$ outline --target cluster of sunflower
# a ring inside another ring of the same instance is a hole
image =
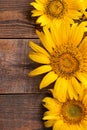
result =
[[[44,107],[48,110],[44,113],[43,117],[44,123],[46,127],[53,127],[53,130],[87,130],[87,38],[86,34],[87,30],[87,0],[35,0],[37,1],[31,3],[31,5],[35,8],[32,12],[32,16],[36,17],[38,16],[36,23],[38,23],[43,27],[41,32],[37,30],[36,32],[42,44],[41,46],[31,41],[29,45],[32,49],[32,50],[29,54],[30,59],[41,64],[42,65],[29,73],[29,76],[36,76],[41,74],[46,73],[40,84],[40,89],[44,88],[51,84],[52,83],[54,83],[54,87],[50,89],[51,93],[52,93],[52,97],[46,97],[43,99],[43,103]]]

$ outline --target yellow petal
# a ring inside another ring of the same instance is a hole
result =
[[[84,57],[86,52],[87,54],[87,36],[86,36],[81,43],[79,47],[80,51],[81,52]],[[84,51],[83,52],[83,50],[84,50]]]
[[[39,3],[39,4],[35,2],[31,2],[30,5],[32,5],[35,9],[43,11],[41,10],[45,10],[44,9],[43,5]]]
[[[79,94],[79,100],[82,101],[83,101],[84,97],[87,93],[87,89],[84,89],[82,93]]]
[[[60,40],[60,35],[59,31],[61,23],[61,20],[53,20],[52,24],[51,25],[51,32],[52,38],[55,43],[56,47],[57,45],[61,45],[62,43],[61,38]]]
[[[51,127],[52,127],[55,121],[53,120],[49,120],[44,122],[45,127],[48,127],[46,128]]]
[[[63,21],[60,26],[59,31],[58,29],[59,33],[60,34],[58,34],[61,40],[61,41],[63,44],[68,42],[69,38],[70,29],[70,25],[66,23],[68,22]],[[67,26],[65,25],[67,24]],[[61,32],[61,30],[62,30],[62,31]]]
[[[37,23],[41,23],[41,26],[44,26],[48,24],[50,19],[44,14],[39,17],[38,18],[36,22]]]
[[[39,16],[43,14],[43,12],[41,11],[36,10],[32,10],[32,12],[31,10],[32,16],[36,17],[34,16]]]
[[[87,94],[86,94],[83,99],[83,104],[87,105]]]
[[[44,64],[49,64],[50,62],[49,58],[46,56],[40,53],[30,52],[29,55],[30,59],[31,59],[36,62]]]
[[[80,122],[79,129],[82,130],[86,130],[87,128],[87,123],[86,125],[81,123]]]
[[[62,130],[75,130],[75,129],[70,129],[70,126],[72,126],[72,124],[71,125],[65,122],[65,123],[63,123],[63,125],[61,126],[62,127]],[[72,128],[72,127],[71,128]]]
[[[69,86],[68,85],[68,81],[64,78],[58,78],[55,84],[53,92],[54,97],[56,98],[61,102],[62,102],[66,101],[67,97],[67,90]]]
[[[56,107],[57,108],[59,109],[60,108],[60,104],[58,104],[58,102],[53,98],[47,97],[42,100],[44,103],[43,105],[49,110],[53,111],[57,111]]]
[[[84,119],[81,123],[81,125],[85,128],[81,130],[87,130],[87,116],[85,121]]]
[[[40,89],[47,87],[48,85],[52,83],[57,79],[58,75],[56,74],[52,71],[48,73],[42,80],[40,84]]]
[[[82,9],[82,5],[84,4],[84,0],[64,0],[67,2],[68,6],[69,9],[74,10],[78,10]]]
[[[45,36],[43,32],[39,32],[37,29],[36,32],[42,42],[43,45],[48,51],[49,52],[51,53],[53,51],[51,45],[50,47],[49,43],[47,43]]]
[[[73,19],[79,19],[82,15],[82,13],[77,11],[78,10],[69,10],[69,11],[67,15],[67,16],[72,18]]]
[[[68,17],[68,15],[67,13],[65,17],[64,18],[64,22],[65,20],[66,24],[74,24],[74,22],[72,18]]]
[[[48,29],[49,28],[45,27],[43,29],[44,31],[46,40],[49,46],[51,46],[51,48],[55,48],[55,44],[52,38],[51,34]]]
[[[51,115],[43,117],[43,120],[57,120],[59,118],[56,116]]]
[[[76,25],[73,25],[71,29],[71,33],[75,33],[73,34],[75,35],[71,34],[72,35],[72,39],[70,39],[71,43],[72,43],[76,46],[78,46],[80,43],[83,37],[85,31],[86,25],[87,27],[87,22],[82,22],[81,24],[76,27]]]
[[[54,22],[51,28],[52,37],[54,37],[54,39],[56,46],[60,45],[59,46],[63,43],[61,36],[62,31],[61,33],[62,28],[61,30],[62,26],[61,28],[62,20],[61,21],[55,20],[57,22]]]
[[[79,73],[78,72],[77,77],[79,80],[84,86],[84,88],[87,88],[87,74],[83,73]]]
[[[53,127],[53,130],[64,130],[62,128],[63,124],[63,120],[60,120],[56,121],[56,122]]]
[[[72,83],[70,79],[68,86],[68,93],[71,100],[74,98],[76,101],[78,99],[78,95],[72,85]]]
[[[79,126],[81,125],[76,124],[74,128],[74,130],[86,130],[84,129],[83,129]]]
[[[36,0],[37,4],[38,3],[46,4],[47,2],[47,0]]]
[[[44,115],[45,116],[51,115],[55,116],[59,114],[60,114],[60,110],[61,110],[60,106],[57,106],[58,109],[53,109],[45,112]],[[47,107],[47,109],[48,109],[48,108]]]
[[[42,66],[41,66],[37,68],[29,73],[29,76],[36,76],[50,71],[51,69],[52,71],[52,67],[49,65],[44,65]]]
[[[75,91],[79,94],[81,94],[83,92],[83,88],[82,84],[79,83],[76,78],[72,78],[71,81],[73,87]]]
[[[87,12],[85,11],[84,13],[87,19]]]
[[[73,23],[75,24],[72,24],[72,26],[70,30],[70,33],[69,36],[70,34],[69,39],[70,40],[72,44],[73,43],[72,40],[76,29],[78,24],[77,23]]]
[[[43,54],[49,57],[50,57],[47,51],[43,48],[31,41],[29,44],[31,48],[35,51]]]

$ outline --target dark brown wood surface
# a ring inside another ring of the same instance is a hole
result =
[[[40,28],[35,23],[35,18],[31,18],[31,11],[33,7],[31,7],[29,3],[33,1],[34,0],[0,0],[0,130],[47,130],[43,125],[42,117],[44,112],[44,108],[42,107],[41,100],[46,96],[48,96],[48,92],[45,91],[47,90],[39,90],[39,84],[43,76],[40,76],[32,78],[28,77],[28,73],[36,67],[39,65],[35,63],[28,59],[28,54],[30,50],[28,44],[30,40],[34,41],[38,43],[40,42],[38,39],[37,35],[35,33],[35,29]]]
[[[43,128],[43,123],[41,119],[42,118],[43,110],[41,103],[41,100],[44,96],[41,94],[35,94],[35,96],[34,98],[34,94],[21,94],[17,95],[19,94],[12,95],[14,94],[10,95],[11,94],[7,95],[0,95],[0,130],[45,130],[44,126]]]
[[[29,45],[28,45],[30,40],[34,41],[38,43],[39,40],[31,39],[0,39],[0,93],[33,93],[31,92],[35,93],[39,91],[39,84],[41,79],[37,77],[31,78],[28,75],[28,73],[32,70],[37,67],[37,64],[33,62],[28,58],[28,54],[30,50]]]
[[[35,28],[37,28],[37,25],[35,23],[35,18],[32,19],[31,16],[31,11],[33,8],[34,7],[30,6],[30,2],[34,1],[32,0],[0,0],[0,33],[1,31],[0,36],[0,38],[35,38],[37,37],[35,33]]]

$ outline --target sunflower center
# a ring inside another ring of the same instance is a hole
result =
[[[82,58],[81,54],[78,49],[79,48],[73,47],[73,45],[66,44],[68,45],[61,45],[61,48],[60,46],[54,50],[53,49],[53,53],[52,53],[50,61],[51,61],[51,65],[55,73],[59,75],[61,77],[69,78],[74,75],[77,71],[81,69],[83,61]]]
[[[63,17],[64,13],[65,15],[65,12],[66,8],[65,10],[66,3],[62,0],[63,1],[59,0],[49,0],[49,1],[46,7],[46,14],[51,17],[54,17],[59,18]]]
[[[61,113],[63,117],[64,121],[66,121],[71,124],[79,123],[84,117],[85,115],[85,108],[83,104],[79,101],[71,100],[72,101],[68,101],[63,104],[61,109]]]
[[[73,117],[77,117],[81,116],[82,112],[81,106],[80,108],[78,105],[73,105],[68,109],[68,113],[71,117],[75,118]]]
[[[60,70],[61,71],[64,73],[69,74],[74,73],[77,69],[78,67],[79,69],[79,64],[77,59],[75,57],[74,58],[72,54],[65,53],[63,54],[59,57],[59,62],[58,67]]]

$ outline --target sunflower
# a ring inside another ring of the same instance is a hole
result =
[[[80,96],[79,95],[78,100],[73,100],[75,99],[71,100],[69,97],[65,102],[59,102],[57,99],[49,97],[44,98],[43,101],[45,108],[47,108],[47,111],[44,113],[43,120],[45,120],[44,124],[46,128],[47,127],[53,127],[53,130],[87,130],[87,93],[85,93],[84,96]]]
[[[76,100],[77,98],[77,96],[76,95],[82,92],[85,87],[86,89],[87,85],[87,37],[83,38],[84,33],[86,29],[87,22],[84,22],[80,24],[73,24],[72,26],[68,25],[66,27],[63,23],[59,28],[55,23],[55,28],[54,26],[50,32],[47,28],[44,28],[44,32],[41,32],[37,31],[37,33],[41,41],[42,41],[43,47],[40,46],[31,41],[29,45],[34,50],[29,53],[29,57],[34,61],[39,63],[42,64],[42,65],[29,73],[29,76],[36,76],[41,74],[46,73],[40,84],[40,89],[47,87],[47,86],[55,81],[56,81],[54,87],[55,91],[55,95],[57,94],[61,101],[62,100],[66,100],[67,94],[71,97],[72,100],[73,96]],[[84,87],[82,87],[82,84],[84,84]]]
[[[84,5],[85,1],[83,0],[36,0],[36,1],[31,3],[31,5],[36,9],[32,10],[32,16],[37,17],[35,16],[39,16],[36,22],[39,23],[41,23],[41,26],[44,26],[51,27],[52,23],[57,22],[59,24],[63,21],[71,23],[73,23],[73,20],[78,20],[82,15],[82,14],[81,10],[85,10],[85,5],[84,7],[85,3]]]
[[[81,11],[83,15],[82,15],[81,19],[83,20],[87,20],[87,0],[80,0],[80,2],[85,3],[83,4],[82,5],[82,10]],[[84,1],[85,2],[83,2],[83,1]]]

